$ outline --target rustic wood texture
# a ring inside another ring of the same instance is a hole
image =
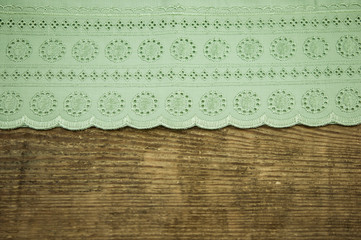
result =
[[[165,239],[169,240],[182,239],[313,239],[361,239],[361,126],[349,127],[331,125],[317,128],[298,126],[280,129],[265,127],[245,130],[229,127],[217,130],[207,130],[196,128],[184,130],[172,130],[161,127],[147,130],[138,130],[130,128],[108,131],[92,128],[82,131],[70,131],[58,128],[44,131],[23,128],[7,131],[0,131],[0,239]]]

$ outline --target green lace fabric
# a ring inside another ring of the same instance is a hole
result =
[[[161,125],[171,128],[188,128],[194,126],[211,129],[232,125],[241,128],[247,128],[265,125],[276,127],[286,127],[298,124],[317,126],[329,124],[355,125],[361,123],[361,1],[320,0],[316,1],[277,0],[272,1],[248,0],[183,1],[139,0],[114,1],[76,0],[0,0],[0,129],[23,127],[46,129],[60,126],[72,130],[82,129],[94,126],[105,129],[112,129],[128,126],[136,128],[150,128]]]

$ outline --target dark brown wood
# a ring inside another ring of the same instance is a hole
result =
[[[298,126],[280,129],[265,127],[245,130],[229,127],[217,130],[207,130],[196,128],[184,130],[172,130],[161,127],[148,130],[138,130],[130,128],[108,131],[92,128],[81,131],[70,131],[58,128],[45,131],[40,131],[24,128],[0,132],[0,239],[165,239],[169,240],[182,239],[313,239],[361,239],[361,126],[351,127],[331,125],[317,128]]]

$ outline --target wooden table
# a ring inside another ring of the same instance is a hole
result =
[[[325,127],[313,128],[301,126],[279,129],[264,127],[246,130],[229,127],[217,130],[207,130],[196,128],[184,130],[170,130],[163,127],[147,130],[138,130],[130,128],[108,131],[92,128],[81,131],[70,131],[58,128],[45,131],[22,128],[9,131],[0,130],[0,239],[142,239],[193,239],[308,239],[361,239],[361,126],[349,127],[330,125]]]

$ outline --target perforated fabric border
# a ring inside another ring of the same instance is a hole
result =
[[[286,127],[298,124],[310,126],[320,126],[328,124],[356,125],[361,123],[361,34],[361,4],[357,1],[267,1],[228,1],[200,2],[150,1],[144,7],[144,1],[109,1],[107,3],[96,1],[33,1],[30,7],[27,1],[16,0],[3,0],[0,4],[1,47],[0,80],[0,128],[7,129],[22,127],[41,129],[60,127],[75,130],[93,126],[105,129],[113,129],[129,126],[136,128],[150,128],[160,125],[176,129],[196,126],[209,129],[215,129],[230,125],[242,128],[249,128],[264,125],[275,127]],[[116,47],[122,48],[120,54]],[[91,51],[90,56],[84,49]]]

